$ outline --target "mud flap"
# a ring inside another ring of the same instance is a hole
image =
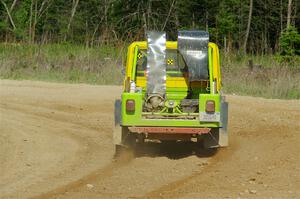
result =
[[[222,101],[221,104],[221,122],[222,128],[219,129],[219,143],[220,147],[224,147],[228,146],[228,102]]]
[[[224,101],[222,101],[221,104],[221,123],[222,127],[220,128],[216,128],[212,129],[210,133],[204,135],[204,148],[213,148],[224,147],[228,146],[228,133],[227,129],[228,121],[228,103]]]
[[[122,134],[121,117],[121,99],[120,101],[119,99],[115,101],[114,108],[114,120],[113,137],[113,143],[116,145],[122,145]]]

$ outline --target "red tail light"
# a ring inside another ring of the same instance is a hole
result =
[[[126,100],[126,111],[129,112],[134,112],[135,110],[135,101],[130,99]]]
[[[214,113],[215,111],[215,102],[212,100],[207,100],[206,103],[206,112],[210,113]]]

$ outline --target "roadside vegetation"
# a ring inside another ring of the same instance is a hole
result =
[[[103,1],[87,0],[83,1],[77,0],[0,0],[0,78],[9,79],[26,79],[75,83],[104,84],[122,84],[122,70],[127,44],[137,40],[144,40],[147,30],[166,31],[168,36],[168,40],[176,40],[178,30],[188,30],[195,29],[209,31],[210,39],[220,47],[221,51],[224,90],[228,93],[259,96],[271,98],[300,98],[300,36],[299,32],[300,22],[298,0],[272,0],[264,1],[242,0],[222,0],[218,1],[196,0],[169,0],[163,1],[141,0],[107,0]]]
[[[121,73],[122,69],[122,49],[108,46],[89,48],[79,45],[63,44],[33,45],[11,44],[0,44],[0,78],[7,79],[25,79],[47,81],[53,81],[73,83],[106,84],[120,84],[122,81]]]
[[[11,44],[0,44],[0,78],[5,79],[22,79],[60,82],[98,84],[115,85],[119,85],[123,82],[122,70],[127,46],[123,45],[119,47],[108,46],[96,47],[86,47],[81,45],[63,44],[33,45]],[[237,53],[231,53],[221,52],[222,73],[224,90],[226,93],[233,94],[259,96],[271,98],[300,99],[300,67],[299,62],[295,61],[291,62],[284,62],[278,61],[278,57],[274,55],[265,55],[257,56],[244,55]]]
[[[229,55],[222,55],[222,72],[224,90],[226,93],[243,95],[260,96],[268,98],[289,99],[300,99],[300,66],[299,62],[278,62],[278,57],[273,55],[251,56],[249,55],[241,57],[237,54],[233,54]]]

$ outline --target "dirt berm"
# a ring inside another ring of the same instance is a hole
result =
[[[117,161],[113,160],[112,130],[113,118],[113,102],[121,94],[121,86],[104,86],[76,85],[23,81],[15,81],[1,80],[0,91],[0,198],[135,198],[279,198],[300,198],[300,100],[274,100],[250,97],[232,96],[227,96],[230,106],[229,115],[230,147],[214,151],[204,151],[199,145],[190,143],[179,143],[171,145],[161,145],[153,143],[149,143],[139,148],[137,154],[133,157],[125,154]]]

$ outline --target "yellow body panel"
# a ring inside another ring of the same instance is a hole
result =
[[[132,71],[134,63],[135,48],[137,47],[141,49],[147,49],[147,42],[145,41],[141,41],[137,42],[133,42],[128,48],[128,52],[126,66],[126,70],[125,81],[129,80],[133,80],[132,77]],[[219,60],[219,50],[216,44],[209,42],[209,46],[212,50],[213,62],[213,80],[215,80],[217,84],[217,91],[220,91],[221,87],[220,61]],[[166,87],[173,88],[184,88],[188,89],[188,77],[167,77],[166,83]],[[146,77],[136,77],[135,82],[136,80],[136,86],[139,87],[146,87]],[[209,81],[201,81],[197,82],[191,82],[191,87],[208,87],[209,85]],[[175,41],[167,41],[166,44],[166,48],[169,49],[177,49],[177,42]]]
[[[213,56],[213,79],[216,80],[217,84],[217,91],[220,91],[221,87],[221,77],[220,66],[219,51],[218,46],[214,43],[210,42],[209,44],[209,48],[212,48]]]

